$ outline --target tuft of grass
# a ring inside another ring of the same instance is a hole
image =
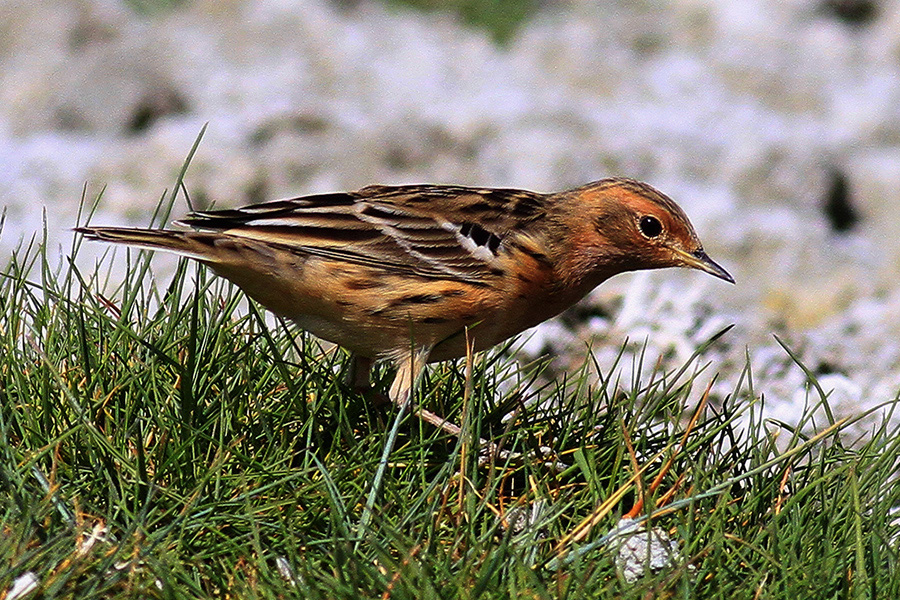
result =
[[[465,440],[452,439],[408,416],[403,421],[371,523],[358,527],[395,407],[376,407],[341,384],[347,357],[283,323],[271,321],[230,286],[185,260],[166,284],[154,279],[149,253],[126,251],[121,274],[122,253],[85,269],[76,240],[66,264],[50,265],[42,243],[32,243],[16,252],[0,277],[0,595],[27,572],[37,576],[41,598],[519,598],[739,597],[743,598],[900,597],[896,473],[900,438],[888,415],[868,438],[848,445],[840,434],[849,423],[831,420],[815,435],[804,433],[808,418],[829,400],[808,370],[811,394],[818,399],[796,427],[760,420],[763,395],[754,388],[749,365],[732,394],[708,399],[714,365],[699,368],[705,346],[677,373],[640,368],[632,381],[620,382],[618,363],[641,359],[622,353],[615,365],[584,364],[581,370],[551,384],[541,384],[541,365],[520,367],[496,351],[473,361],[469,377],[463,360],[434,366],[423,380],[417,401],[459,423],[466,410]],[[638,516],[678,540],[680,549],[670,566],[629,582],[620,574],[608,532],[640,500]],[[478,467],[478,436],[527,457]],[[542,446],[551,446],[570,467],[560,474],[533,454]],[[703,399],[707,407],[689,418]],[[462,406],[467,384],[472,398]]]
[[[454,14],[465,24],[486,30],[497,44],[503,45],[509,42],[523,25],[535,14],[542,4],[540,0],[381,0],[389,5],[406,6],[425,11],[445,11]]]
[[[187,0],[122,0],[124,5],[140,16],[145,17],[151,17],[168,13],[173,11],[183,5],[187,4]]]

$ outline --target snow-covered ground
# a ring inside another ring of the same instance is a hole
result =
[[[152,208],[175,177],[203,123],[210,125],[185,181],[195,203],[222,206],[381,183],[423,182],[510,186],[552,191],[615,174],[645,179],[677,200],[691,217],[710,254],[733,273],[736,287],[697,273],[668,271],[622,276],[602,285],[590,299],[603,309],[581,322],[545,324],[524,346],[534,354],[548,348],[577,363],[590,341],[601,365],[609,363],[626,338],[649,345],[644,363],[680,364],[700,342],[731,322],[737,325],[710,354],[723,391],[730,390],[750,352],[756,389],[766,393],[772,414],[789,421],[807,399],[803,377],[771,335],[778,333],[823,379],[841,416],[894,399],[900,383],[900,1],[880,0],[871,21],[853,25],[839,19],[825,0],[676,0],[636,3],[549,0],[507,47],[496,47],[485,32],[463,26],[448,15],[403,11],[378,2],[195,0],[156,16],[138,16],[121,0],[0,0],[0,202],[7,212],[0,253],[40,231],[46,208],[50,240],[59,254],[66,253],[84,185],[90,200],[105,188],[95,223],[147,225]],[[847,232],[836,232],[822,207],[842,177],[860,221]]]

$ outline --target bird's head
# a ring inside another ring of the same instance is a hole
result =
[[[611,178],[593,183],[568,192],[574,196],[556,205],[575,212],[567,215],[564,220],[578,225],[573,228],[567,243],[571,262],[566,268],[594,285],[615,274],[628,271],[673,267],[687,267],[700,270],[734,284],[732,276],[706,254],[692,225],[683,211],[673,200],[646,184],[631,179]]]

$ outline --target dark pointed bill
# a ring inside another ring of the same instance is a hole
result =
[[[676,250],[677,253],[682,260],[685,266],[703,271],[728,282],[734,284],[735,280],[726,270],[714,261],[701,249],[692,253]]]

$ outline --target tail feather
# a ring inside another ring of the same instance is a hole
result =
[[[156,229],[143,229],[112,227],[78,227],[73,229],[77,233],[82,234],[86,239],[126,245],[154,250],[168,251],[191,258],[208,262],[217,262],[215,238],[222,235],[197,232],[184,232]]]

